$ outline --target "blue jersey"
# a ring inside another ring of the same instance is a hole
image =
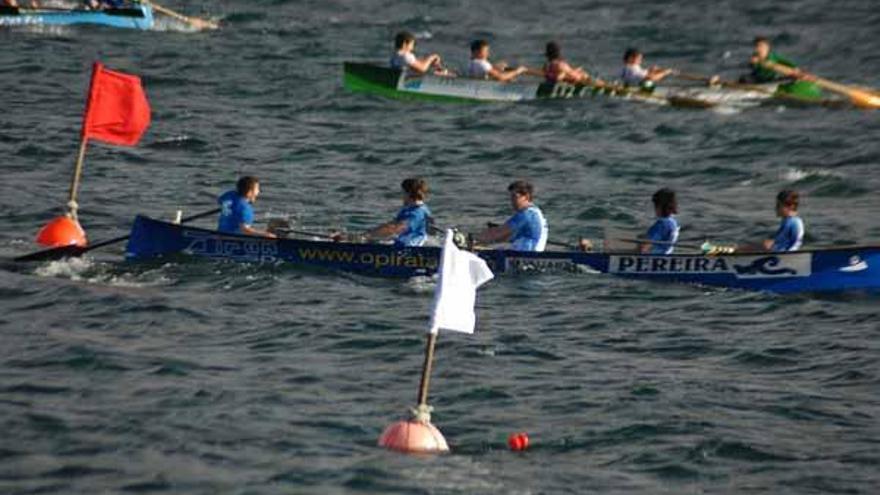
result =
[[[797,251],[801,247],[805,230],[803,222],[799,217],[795,216],[783,218],[779,228],[774,236],[773,242],[772,251]]]
[[[658,242],[651,245],[650,254],[668,255],[673,253],[675,243],[678,239],[680,227],[673,215],[666,217],[659,217],[648,231],[646,237],[651,240]]]
[[[415,246],[420,246],[424,243],[427,236],[427,229],[431,214],[426,204],[413,204],[404,206],[399,212],[395,218],[395,222],[401,222],[406,224],[406,228],[396,237],[394,242],[396,247]]]
[[[542,213],[538,207],[533,205],[518,211],[504,224],[513,232],[510,241],[513,249],[520,251],[543,251],[545,247],[548,235],[548,228],[547,223]]]
[[[218,231],[225,233],[244,234],[240,228],[241,224],[250,225],[254,222],[254,213],[252,205],[236,191],[232,190],[225,193],[218,198],[218,203],[221,207],[220,217],[218,223]]]

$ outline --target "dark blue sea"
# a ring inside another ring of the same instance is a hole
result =
[[[166,19],[152,32],[88,27],[0,29],[0,348],[0,494],[174,493],[677,494],[877,494],[880,481],[880,295],[787,296],[622,280],[599,275],[500,276],[479,292],[476,334],[440,334],[431,392],[434,420],[453,448],[448,456],[405,456],[375,446],[383,427],[404,417],[415,401],[433,282],[392,281],[287,267],[177,259],[146,263],[126,263],[121,244],[66,262],[15,264],[8,259],[34,250],[35,231],[63,209],[75,157],[91,63],[143,76],[154,120],[139,147],[89,146],[79,199],[81,221],[93,242],[126,234],[136,213],[165,218],[204,211],[245,172],[263,180],[257,216],[288,215],[305,229],[364,229],[392,218],[400,202],[399,181],[418,174],[430,182],[430,206],[439,223],[473,231],[509,215],[505,186],[517,177],[533,180],[554,241],[601,237],[607,228],[638,233],[652,222],[651,193],[663,186],[678,190],[683,238],[729,242],[760,241],[775,230],[774,196],[782,187],[800,190],[808,247],[876,243],[880,235],[880,112],[776,104],[734,111],[688,110],[609,99],[470,105],[398,101],[347,92],[342,86],[342,62],[387,59],[395,31],[416,32],[418,53],[440,52],[450,65],[464,65],[470,40],[487,37],[498,60],[538,65],[547,40],[560,40],[567,58],[608,79],[617,75],[625,47],[640,46],[649,63],[736,79],[757,35],[772,36],[777,50],[830,80],[880,87],[880,9],[870,0],[716,1],[401,1],[169,0],[167,8],[220,20],[221,30],[197,32]],[[507,450],[507,435],[527,431],[532,444],[525,453]]]

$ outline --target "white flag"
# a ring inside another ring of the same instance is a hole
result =
[[[473,334],[475,323],[474,307],[477,288],[495,277],[485,261],[472,253],[458,249],[453,242],[453,231],[447,230],[438,271],[439,277],[436,289],[429,333],[437,333],[439,329],[449,330]]]

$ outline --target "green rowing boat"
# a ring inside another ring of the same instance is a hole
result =
[[[579,99],[599,97],[607,97],[689,108],[712,108],[720,106],[741,107],[750,107],[777,100],[802,104],[826,104],[829,100],[823,99],[800,82],[785,84],[774,83],[757,85],[739,84],[732,86],[661,86],[650,90],[639,87],[628,87],[617,84],[589,84],[577,85],[524,80],[506,83],[497,81],[428,74],[422,75],[411,75],[403,71],[371,63],[345,62],[343,70],[344,87],[350,91],[372,94],[390,98],[450,102],[518,102],[545,99]]]

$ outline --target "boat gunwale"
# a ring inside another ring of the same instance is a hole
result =
[[[702,258],[727,257],[750,257],[766,255],[790,255],[863,250],[880,250],[880,244],[872,245],[836,246],[825,248],[817,248],[780,252],[769,251],[737,252],[712,255],[698,253],[677,253],[669,254],[641,253],[633,251],[584,251],[574,250],[519,251],[508,249],[474,249],[473,252],[478,253],[482,252],[491,253],[495,252],[524,254],[528,257],[539,257],[545,253],[559,254],[602,255],[612,256],[616,255],[654,257],[695,257]],[[219,236],[238,238],[245,240],[257,240],[273,242],[285,241],[314,243],[341,246],[360,246],[369,247],[373,246],[382,248],[393,247],[393,244],[368,243],[356,243],[343,241],[319,240],[280,237],[272,238],[236,233],[226,233],[201,227],[177,224],[144,215],[137,215],[135,221],[139,217],[180,229],[195,230]],[[398,248],[399,249],[440,249],[442,246],[418,246]]]

